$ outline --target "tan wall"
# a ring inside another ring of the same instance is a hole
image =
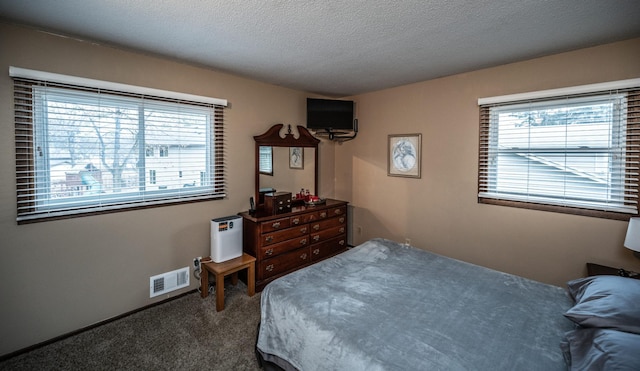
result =
[[[586,274],[585,262],[593,262],[636,270],[640,268],[640,260],[633,258],[631,252],[622,246],[628,222],[477,204],[478,98],[640,77],[640,39],[626,41],[457,75],[356,96],[360,132],[357,139],[336,147],[336,197],[350,200],[354,209],[354,242],[359,243],[373,237],[384,237],[403,242],[409,237],[413,245],[445,255],[557,285],[564,285],[565,281]],[[422,133],[422,179],[410,179],[386,176],[387,134]]]
[[[6,24],[0,23],[0,87],[0,287],[0,355],[9,353],[186,291],[186,289],[149,300],[149,276],[191,265],[193,257],[209,255],[209,219],[234,214],[248,208],[254,185],[254,144],[252,136],[261,134],[275,123],[304,124],[307,94],[176,62],[52,35]],[[231,103],[226,115],[227,140],[228,198],[221,201],[205,202],[18,226],[16,222],[15,158],[12,110],[12,84],[7,72],[10,65],[19,67],[226,99]],[[320,159],[322,180],[319,194],[331,197],[333,190],[333,144],[322,142],[320,152],[328,156]],[[192,275],[190,289],[198,286]]]

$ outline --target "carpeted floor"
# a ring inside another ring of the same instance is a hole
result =
[[[218,313],[215,309],[215,294],[203,299],[195,292],[167,303],[156,306],[9,359],[0,364],[0,370],[260,370],[254,352],[257,328],[260,318],[260,293],[248,298],[245,283],[239,282],[237,286],[227,284],[225,288],[225,309]]]

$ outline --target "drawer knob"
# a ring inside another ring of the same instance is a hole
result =
[[[271,249],[266,250],[265,254],[268,255],[272,255],[273,253],[273,249],[269,248]]]
[[[339,243],[340,245],[344,245],[345,243],[345,241],[344,240],[340,240]]]
[[[273,240],[273,236],[269,235],[270,236],[266,236],[265,239],[266,242],[272,242]]]
[[[301,234],[302,233],[306,233],[307,231],[307,227],[304,227],[300,229]]]
[[[307,256],[307,255],[308,254],[304,253],[300,255],[300,257],[302,260],[306,260]]]
[[[300,239],[300,243],[301,245],[305,245],[307,244],[307,240],[306,238],[301,240]]]
[[[320,215],[321,218],[326,218],[327,214],[326,212],[321,212]]]
[[[342,212],[342,210],[341,209],[337,209],[333,212],[335,212],[335,214],[341,214]]]
[[[270,264],[266,266],[265,269],[270,272],[273,271],[274,267],[273,264]]]
[[[343,226],[342,229],[341,227],[339,231],[341,232],[339,233],[343,233],[345,230]]]
[[[318,235],[314,235],[316,236],[313,236],[314,241],[316,241],[317,242],[320,238],[320,236]]]
[[[298,218],[296,218],[292,220],[293,224],[297,225],[298,223],[299,225],[300,219]]]
[[[339,217],[339,222],[342,223],[344,223],[345,219],[346,218],[342,217],[340,219]]]
[[[314,253],[312,254],[319,255],[320,251],[319,249],[314,249],[313,252]]]
[[[320,226],[321,225],[317,224],[313,226],[313,229],[317,231],[318,229],[319,231]]]
[[[273,228],[279,228],[281,224],[280,222],[274,222],[272,225]]]

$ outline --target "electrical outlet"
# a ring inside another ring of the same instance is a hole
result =
[[[194,258],[193,261],[194,267],[196,270],[200,269],[200,263],[202,258],[200,257],[196,257],[198,258]]]
[[[411,239],[409,238],[405,238],[405,245],[411,245]]]

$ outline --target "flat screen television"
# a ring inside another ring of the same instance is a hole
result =
[[[354,129],[354,101],[307,98],[307,128],[315,130],[326,130],[327,132],[345,130],[349,131]]]

